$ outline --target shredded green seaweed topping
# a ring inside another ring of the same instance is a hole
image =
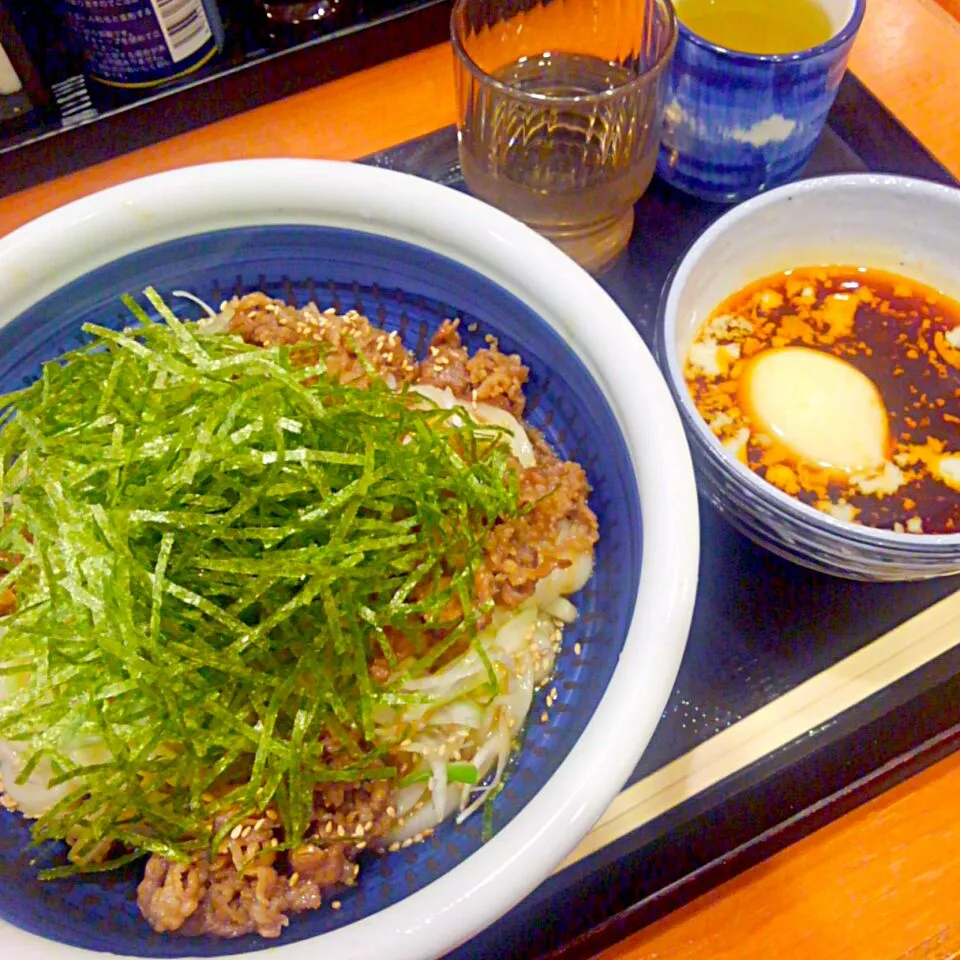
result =
[[[428,407],[375,379],[367,390],[344,386],[323,375],[323,363],[296,346],[261,349],[228,334],[202,336],[195,324],[180,322],[151,289],[146,292],[162,323],[127,299],[141,326],[122,332],[88,324],[91,344],[46,365],[37,383],[0,399],[0,588],[16,591],[16,611],[0,621],[0,738],[27,745],[21,783],[44,761],[66,793],[34,826],[34,841],[74,838],[73,865],[48,874],[98,869],[105,849],[115,852],[104,868],[128,862],[124,849],[185,860],[220,842],[239,820],[273,806],[279,811],[289,844],[304,836],[318,784],[398,778],[393,743],[378,738],[373,719],[379,705],[401,702],[400,685],[473,640],[472,626],[486,611],[473,594],[487,530],[518,511],[517,479],[501,437]],[[379,684],[369,669],[377,657],[388,663],[393,679]],[[413,654],[401,656],[391,638],[400,634]]]

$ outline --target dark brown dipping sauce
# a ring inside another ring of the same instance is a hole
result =
[[[795,497],[837,517],[873,527],[928,534],[960,532],[960,303],[931,288],[904,277],[869,269],[843,266],[799,269],[763,279],[731,296],[715,310],[698,334],[684,368],[692,399],[711,428],[753,471]],[[749,359],[774,348],[809,347],[845,360],[869,378],[880,392],[889,424],[888,463],[867,475],[827,469],[802,459],[762,431],[741,407],[737,387]]]

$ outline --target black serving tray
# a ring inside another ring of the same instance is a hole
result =
[[[908,584],[866,584],[820,575],[773,556],[740,536],[702,499],[701,585],[688,647],[672,697],[647,752],[609,816],[569,863],[498,923],[449,955],[448,960],[494,957],[587,957],[948,753],[960,743],[960,593],[960,577]],[[636,208],[636,223],[629,249],[601,280],[649,345],[663,283],[686,248],[726,207],[698,202],[656,180]],[[952,184],[954,180],[851,74],[846,76],[819,147],[803,176],[855,171],[902,173]],[[462,190],[454,130],[448,129],[368,158],[366,162],[419,175]]]

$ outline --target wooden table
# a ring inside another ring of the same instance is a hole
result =
[[[960,755],[953,756],[609,950],[603,960],[766,958],[873,960],[947,960],[960,954]],[[243,157],[293,156],[353,159],[453,123],[451,54],[445,45],[390,63],[0,200],[0,235],[65,202],[133,177],[189,164]],[[946,10],[960,11],[958,0],[868,0],[868,12],[852,57],[852,70],[951,171],[960,177],[960,82],[954,76],[960,64],[960,24]]]

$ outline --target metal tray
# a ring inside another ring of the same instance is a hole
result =
[[[866,584],[825,577],[772,556],[739,535],[703,500],[701,586],[688,648],[673,694],[649,749],[623,792],[585,842],[557,873],[497,924],[449,955],[448,960],[488,957],[587,957],[955,749],[960,735],[960,577],[912,584]],[[636,226],[628,250],[601,280],[649,345],[662,286],[683,250],[726,208],[697,201],[656,181],[636,207]],[[903,173],[952,184],[952,179],[852,75],[846,76],[817,152],[803,176],[864,170]],[[368,158],[366,162],[419,175],[462,190],[454,130],[448,129]]]

